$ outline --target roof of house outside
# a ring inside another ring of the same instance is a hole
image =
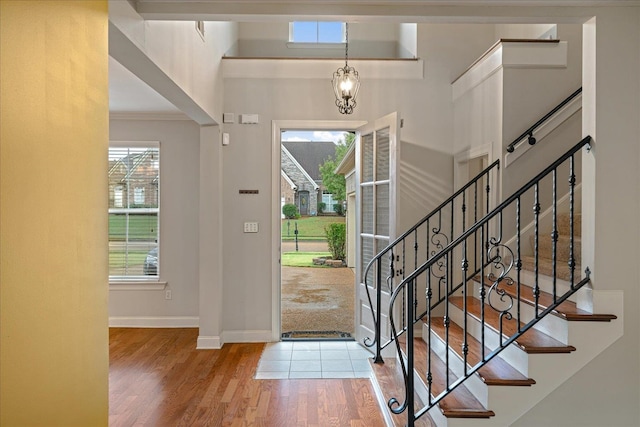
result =
[[[311,177],[316,181],[321,181],[322,177],[319,170],[319,166],[323,164],[328,158],[335,156],[336,145],[330,141],[283,141],[282,144]]]

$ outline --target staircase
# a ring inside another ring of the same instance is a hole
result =
[[[451,216],[461,215],[463,219],[450,219],[450,232],[443,241],[440,227],[426,227],[433,231],[422,238],[412,228],[372,260],[367,271],[365,283],[379,301],[383,292],[390,293],[388,312],[391,334],[386,340],[382,332],[382,306],[373,312],[377,335],[366,344],[376,347],[376,356],[372,363],[375,380],[384,398],[389,424],[400,426],[506,426],[511,424],[622,335],[622,324],[612,312],[619,312],[620,299],[600,300],[597,305],[611,310],[595,313],[579,307],[577,302],[597,297],[589,287],[590,272],[587,266],[581,268],[581,215],[575,212],[575,157],[591,140],[587,137],[501,204],[490,210],[488,196],[485,205],[477,206],[477,187],[489,189],[489,180],[483,172],[457,193],[463,202],[446,201],[430,218],[442,216],[442,207],[449,207]],[[523,234],[524,205],[533,206],[529,237]],[[428,259],[418,266],[418,254],[426,253]],[[383,350],[395,349],[395,355],[382,357]],[[559,202],[559,194],[566,195],[568,207]],[[488,212],[483,216],[468,216],[469,212]],[[544,207],[551,217],[543,221]],[[551,223],[550,229],[542,229],[541,223]],[[415,268],[406,271],[412,257]],[[568,172],[568,180],[559,178]],[[413,248],[413,257],[405,247]]]

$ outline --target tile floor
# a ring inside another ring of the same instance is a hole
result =
[[[296,379],[341,378],[368,378],[371,374],[369,360],[373,355],[361,345],[354,341],[284,341],[275,343],[268,343],[263,352],[256,373],[256,379]]]

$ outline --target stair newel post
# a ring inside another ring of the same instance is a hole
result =
[[[376,316],[377,320],[375,324],[376,355],[375,356],[374,363],[384,363],[381,354],[381,335],[382,309],[381,305],[382,297],[382,260],[378,259],[376,262],[376,293],[377,297],[376,304]]]
[[[415,411],[414,396],[414,331],[411,310],[407,310],[406,319],[407,325],[407,368],[406,395],[408,426],[414,426]],[[414,298],[414,290],[415,278],[410,285],[406,287],[407,291],[407,299],[412,302]]]
[[[575,277],[575,268],[576,264],[574,256],[574,194],[576,182],[575,169],[575,159],[573,153],[570,158],[570,176],[569,180],[570,188],[569,200],[570,208],[570,247],[569,258],[570,282],[571,288],[574,289]]]
[[[557,301],[557,244],[559,236],[557,221],[557,168],[554,168],[552,178],[553,178],[552,199],[552,223],[553,223],[551,236],[552,240],[552,276],[553,298],[555,304]]]
[[[539,286],[539,215],[540,211],[539,194],[539,184],[537,181],[534,187],[534,204],[533,208],[534,212],[534,222],[535,226],[534,235],[535,242],[534,247],[534,255],[535,259],[534,276],[535,276],[534,283],[535,311],[535,317],[538,318],[539,314],[539,295],[540,291]]]

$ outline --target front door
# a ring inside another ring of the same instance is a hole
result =
[[[399,159],[399,130],[397,113],[392,113],[360,128],[357,132],[356,141],[356,204],[358,208],[356,232],[357,236],[356,283],[356,337],[359,342],[374,340],[375,334],[371,305],[376,306],[376,271],[365,272],[369,261],[395,238],[397,185],[396,172],[396,163]],[[390,337],[388,318],[390,291],[387,285],[388,266],[381,270],[381,308],[382,321],[381,334],[383,343]],[[371,296],[372,304],[368,301]]]
[[[309,211],[309,192],[307,191],[301,191],[299,194],[299,202],[300,206],[299,207],[300,215],[305,216],[307,216]]]

